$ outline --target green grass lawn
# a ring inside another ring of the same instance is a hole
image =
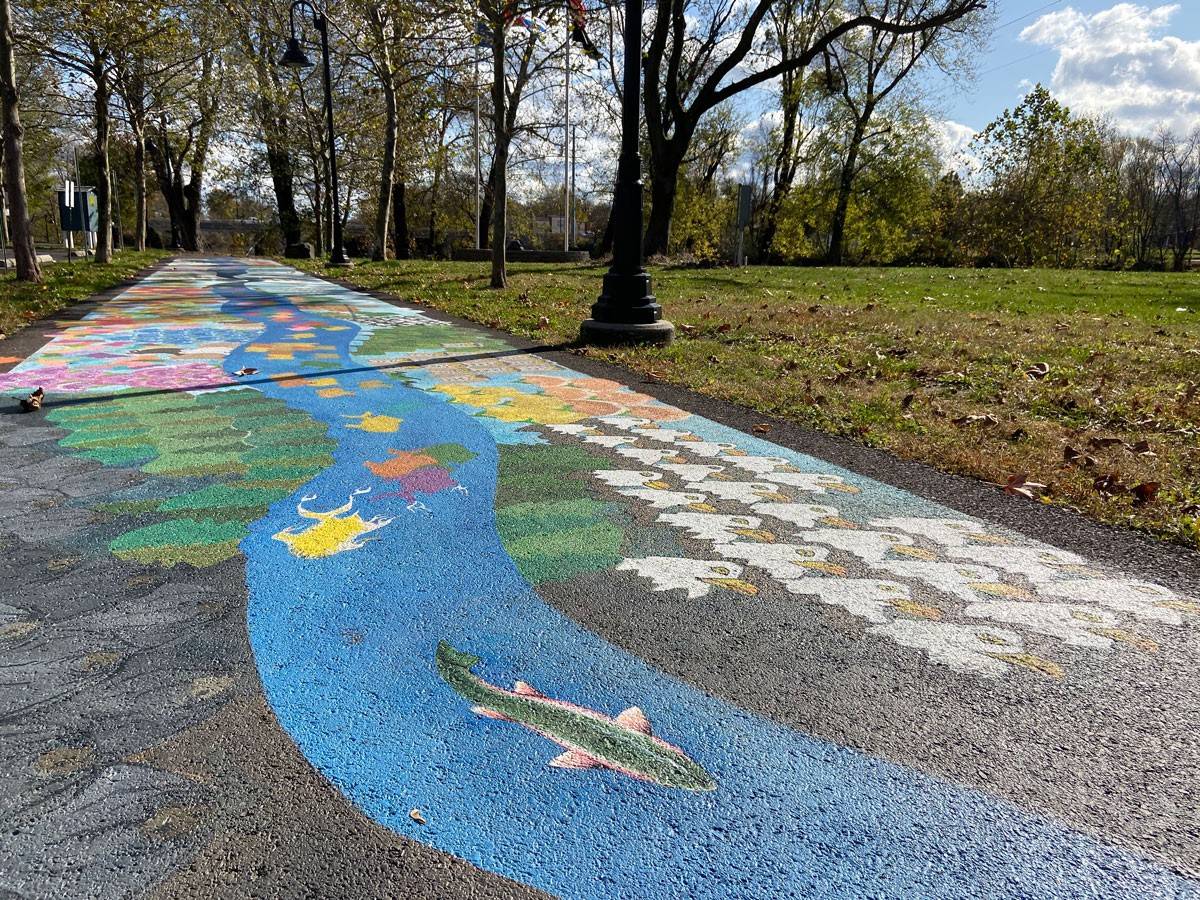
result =
[[[1001,484],[1016,474],[1047,485],[1041,499],[1078,508],[1102,521],[1131,525],[1200,548],[1200,274],[984,270],[754,267],[740,270],[655,267],[654,289],[680,335],[670,347],[579,351],[775,416],[862,441],[944,469]],[[327,269],[317,261],[304,268],[549,343],[572,341],[599,288],[603,266],[513,265],[507,290],[489,290],[485,264],[408,261],[360,264],[349,270]],[[1123,487],[1157,483],[1138,496]],[[1041,363],[1049,369],[1044,376],[1026,374]]]
[[[83,260],[42,264],[43,284],[17,283],[13,269],[0,272],[0,334],[10,334],[33,321],[52,314],[69,305],[122,282],[155,261],[169,255],[161,251],[123,251],[114,255],[112,263],[102,266]]]

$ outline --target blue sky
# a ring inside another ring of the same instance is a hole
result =
[[[1119,3],[1112,0],[994,0],[997,27],[988,46],[977,62],[978,77],[970,84],[956,86],[941,77],[928,76],[928,87],[953,136],[957,125],[962,133],[980,129],[1006,108],[1015,105],[1031,84],[1041,81],[1076,112],[1105,116],[1126,130],[1147,133],[1161,122],[1182,131],[1200,126],[1200,0],[1145,0]]]

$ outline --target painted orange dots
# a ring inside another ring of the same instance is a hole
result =
[[[390,459],[380,462],[366,461],[365,466],[377,476],[389,479],[398,479],[422,467],[439,465],[438,460],[425,453],[389,449]]]
[[[656,422],[675,421],[687,417],[689,413],[659,403],[650,396],[633,391],[615,381],[590,377],[573,378],[555,375],[525,375],[522,380],[526,383],[538,387],[545,395],[564,401],[570,409],[585,416],[628,414]]]

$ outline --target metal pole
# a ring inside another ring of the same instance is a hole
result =
[[[345,255],[343,244],[343,231],[340,206],[340,197],[336,159],[336,140],[334,121],[330,56],[327,19],[323,10],[317,10],[313,21],[321,35],[321,43],[324,81],[325,107],[329,153],[331,206],[333,222],[333,246],[331,250],[331,264],[337,266],[350,265]]]
[[[473,63],[474,109],[474,123],[473,134],[474,156],[475,196],[475,218],[474,222],[475,244],[476,251],[482,248],[481,197],[480,130],[480,91],[478,67],[480,59],[480,42],[476,33],[476,48]]]
[[[571,131],[570,100],[571,70],[571,37],[570,16],[568,12],[567,19],[567,36],[565,44],[564,116],[564,220],[563,225],[564,251],[570,251],[571,237],[569,224],[570,220],[570,141]]]
[[[612,266],[604,277],[602,293],[592,308],[592,317],[581,324],[581,341],[593,343],[666,343],[674,337],[674,325],[661,318],[662,311],[650,289],[650,277],[643,267],[642,233],[643,207],[639,137],[641,110],[641,62],[642,0],[627,0],[623,49],[622,139],[613,209],[615,238]]]
[[[576,202],[575,198],[576,188],[576,173],[577,151],[576,126],[572,124],[571,131],[571,155],[570,178],[570,212],[569,219],[571,238],[573,242],[578,240],[576,224]]]
[[[73,203],[80,207],[79,214],[81,229],[81,237],[84,248],[84,255],[86,258],[87,243],[85,226],[85,213],[89,211],[86,202],[86,197],[82,195],[82,184],[80,176],[77,148],[73,143],[72,148],[76,180],[74,191]],[[71,251],[74,252],[73,230],[71,236]],[[84,200],[81,205],[78,200]]]

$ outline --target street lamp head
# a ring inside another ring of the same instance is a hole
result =
[[[287,48],[279,61],[279,65],[287,68],[300,69],[310,68],[313,64],[302,48],[299,39],[293,36],[288,41]]]

